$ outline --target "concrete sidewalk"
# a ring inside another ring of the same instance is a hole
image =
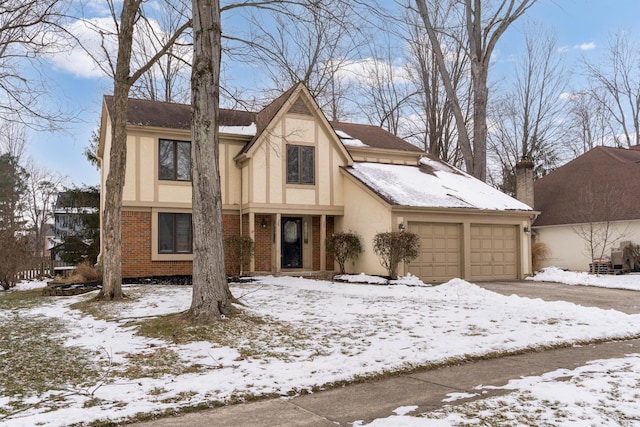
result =
[[[288,399],[272,399],[251,403],[235,405],[137,424],[139,426],[181,426],[185,427],[206,426],[239,426],[248,427],[287,426],[347,426],[358,420],[366,422],[393,415],[393,410],[401,406],[418,405],[417,414],[441,407],[448,393],[477,393],[476,386],[503,386],[510,380],[525,376],[538,375],[561,368],[573,369],[592,360],[623,357],[627,354],[640,352],[640,340],[629,340],[576,347],[536,352],[468,363],[461,365],[414,373],[373,382],[350,385],[335,389]],[[504,393],[501,389],[482,394],[482,398]],[[455,402],[461,403],[470,399]]]

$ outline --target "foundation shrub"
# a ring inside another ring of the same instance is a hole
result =
[[[363,251],[360,236],[353,232],[338,232],[330,235],[326,241],[326,247],[328,252],[332,253],[339,266],[341,275],[345,273],[345,262],[350,261],[355,262]]]

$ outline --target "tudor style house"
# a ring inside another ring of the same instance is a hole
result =
[[[426,155],[414,146],[375,126],[328,121],[304,85],[298,84],[258,112],[220,110],[220,157],[224,236],[248,235],[255,241],[255,254],[249,267],[251,273],[268,274],[335,271],[334,261],[326,249],[326,236],[338,231],[354,231],[361,236],[364,252],[349,270],[355,273],[386,274],[372,250],[372,238],[379,232],[405,229],[420,234],[422,250],[417,260],[400,267],[399,274],[412,273],[426,282],[444,281],[456,277],[473,280],[518,279],[531,274],[529,229],[535,213],[531,208],[431,156]],[[127,166],[122,215],[123,244],[122,275],[128,277],[191,274],[191,217],[190,106],[153,101],[131,99],[128,113]],[[103,186],[109,169],[112,98],[106,96],[103,107],[99,151]]]

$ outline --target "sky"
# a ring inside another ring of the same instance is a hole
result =
[[[112,92],[112,82],[95,72],[90,72],[93,67],[85,56],[76,55],[68,57],[57,63],[48,62],[47,73],[54,88],[51,98],[53,103],[59,102],[72,107],[77,119],[68,123],[63,131],[53,132],[30,132],[28,153],[39,165],[69,177],[68,183],[78,185],[99,185],[99,171],[84,159],[82,151],[89,143],[92,131],[99,126],[102,96]],[[640,3],[636,0],[539,0],[529,11],[526,16],[542,29],[551,28],[557,32],[558,46],[566,56],[568,65],[579,61],[581,57],[596,58],[603,54],[609,36],[618,30],[631,30],[640,15]],[[496,64],[508,62],[521,52],[524,20],[520,20],[503,37],[496,48],[495,57]],[[90,10],[96,17],[100,17],[100,0],[91,0],[94,8]]]
[[[640,315],[564,302],[500,295],[458,278],[432,288],[413,276],[380,285],[380,278],[363,275],[340,276],[352,284],[291,277],[257,277],[256,281],[230,285],[233,294],[245,304],[243,310],[266,321],[228,326],[234,330],[233,339],[205,341],[165,340],[138,335],[134,324],[152,317],[181,312],[190,306],[192,289],[187,286],[127,286],[128,300],[111,304],[99,319],[71,307],[75,303],[93,298],[96,292],[75,296],[41,299],[19,310],[2,310],[0,317],[18,316],[26,322],[40,318],[59,326],[56,334],[69,350],[90,352],[87,369],[102,368],[105,372],[98,384],[64,384],[65,376],[43,373],[51,390],[43,389],[22,395],[0,396],[0,412],[13,414],[2,419],[3,427],[35,425],[51,427],[109,419],[115,422],[142,412],[147,413],[250,395],[294,395],[312,387],[405,368],[500,353],[509,353],[528,348],[568,345],[589,340],[625,338],[640,335]],[[636,420],[640,409],[637,386],[640,379],[640,355],[635,354],[619,359],[592,361],[574,370],[561,369],[538,376],[514,379],[502,387],[509,392],[500,398],[480,401],[483,415],[490,425],[518,425],[523,416],[533,417],[527,425],[554,425],[553,420],[588,420],[591,426],[617,425],[621,419]],[[464,425],[474,425],[480,412],[464,404],[450,412],[442,410],[417,419],[414,408],[397,409],[393,418],[374,420],[372,426],[448,426],[461,417]],[[601,276],[588,285],[640,290],[639,275]],[[531,279],[583,284],[586,274],[550,269]],[[162,375],[144,371],[139,362],[152,359],[169,354],[175,371]],[[23,282],[17,286],[17,291],[46,286],[43,282]],[[442,403],[469,398],[472,394],[450,393]],[[40,371],[37,361],[23,366],[25,378],[31,378],[31,368]],[[479,384],[468,391],[480,396],[492,386]],[[9,342],[15,349],[30,348],[22,343]],[[5,356],[7,367],[16,366]],[[0,352],[12,353],[0,346]]]

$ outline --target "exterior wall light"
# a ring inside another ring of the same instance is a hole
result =
[[[531,230],[530,229],[528,226],[525,226],[523,229],[524,232],[526,233],[530,233]]]
[[[267,228],[267,224],[266,219],[267,218],[263,217],[261,222],[261,226],[264,230],[265,229]]]
[[[398,226],[399,231],[403,231],[405,230],[405,226],[404,223],[399,223]]]

